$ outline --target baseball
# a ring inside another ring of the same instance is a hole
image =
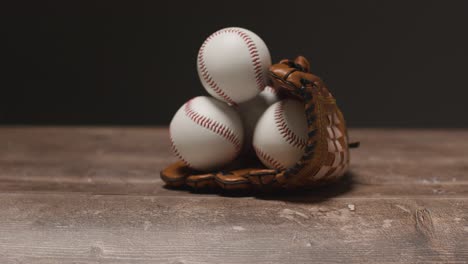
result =
[[[243,123],[244,129],[244,141],[245,149],[250,149],[251,147],[254,130],[258,120],[268,107],[279,100],[277,92],[270,86],[266,86],[264,90],[254,98],[246,102],[240,104],[236,107],[239,113]]]
[[[304,152],[307,142],[307,123],[303,103],[290,99],[286,99],[275,103],[268,108],[260,118],[256,125],[253,137],[253,146],[258,157],[266,167],[274,169],[286,169],[293,166],[300,159]]]
[[[199,76],[204,87],[212,96],[233,105],[250,100],[263,90],[266,85],[267,75],[268,68],[271,64],[270,54],[266,45],[261,38],[251,31],[242,28],[232,27],[219,30],[208,37],[202,45],[198,53],[197,66]]]
[[[241,150],[243,142],[243,128],[241,120],[237,112],[226,104],[213,98],[204,96],[200,96],[192,99],[186,103],[177,111],[170,124],[170,135],[173,151],[177,157],[190,167],[197,170],[204,171],[219,168],[234,160]]]

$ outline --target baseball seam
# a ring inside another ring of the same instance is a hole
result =
[[[232,28],[227,29],[223,29],[216,32],[209,36],[202,45],[199,52],[198,59],[198,63],[200,71],[202,76],[205,81],[214,92],[220,96],[229,103],[233,105],[236,105],[235,101],[220,88],[210,75],[209,73],[203,57],[205,48],[209,41],[215,37],[225,33],[234,33],[238,35],[243,39],[247,46],[251,59],[255,74],[255,78],[257,87],[261,92],[265,86],[265,81],[259,53],[257,47],[251,37],[246,33],[238,29]]]
[[[275,123],[279,131],[280,135],[284,138],[286,142],[295,147],[301,149],[305,149],[305,148],[307,144],[306,140],[302,139],[298,136],[289,128],[285,119],[284,113],[286,101],[283,101],[279,102],[275,109],[274,113],[274,117]]]
[[[205,128],[219,135],[225,139],[229,142],[233,144],[236,151],[236,154],[240,152],[241,148],[241,140],[235,135],[237,134],[226,126],[216,121],[211,119],[208,117],[204,116],[197,112],[192,108],[192,99],[185,104],[184,109],[186,116],[190,118],[193,122],[200,126]]]
[[[278,169],[285,170],[286,168],[282,163],[277,160],[260,149],[254,145],[253,147],[258,157],[271,164],[274,168]]]
[[[186,165],[189,167],[191,167],[190,163],[182,157],[182,156],[175,145],[175,143],[171,135],[170,137],[171,147],[172,151],[176,156],[180,160]]]

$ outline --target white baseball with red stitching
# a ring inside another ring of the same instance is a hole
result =
[[[170,124],[170,135],[173,151],[178,158],[191,168],[202,171],[220,168],[235,159],[241,150],[244,136],[241,120],[237,112],[226,104],[213,98],[204,96],[200,96],[192,99],[186,103],[177,111]]]
[[[200,48],[197,61],[197,67],[199,76],[204,87],[211,95],[232,105],[247,101],[254,97],[266,87],[267,73],[268,69],[271,64],[271,58],[267,47],[263,40],[254,33],[242,28],[232,27],[219,30],[207,38]]]
[[[304,104],[298,101],[290,99],[286,99],[273,104],[266,110],[257,123],[254,133],[253,140],[253,144],[256,154],[264,165],[269,168],[276,169],[286,169],[293,166],[303,155],[307,142],[307,123],[304,108]]]
[[[279,101],[279,96],[276,90],[270,86],[266,86],[264,90],[252,99],[246,102],[239,104],[236,108],[238,111],[243,122],[244,130],[244,140],[245,144],[244,148],[247,150],[251,150],[252,144],[253,134],[257,123],[259,119],[269,106],[278,101]]]

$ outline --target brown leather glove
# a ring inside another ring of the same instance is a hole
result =
[[[240,189],[244,190],[255,189],[264,189],[271,190],[284,188],[288,189],[305,188],[322,184],[336,180],[345,174],[349,165],[349,149],[347,132],[343,115],[337,106],[334,98],[320,78],[310,73],[310,66],[308,60],[300,56],[293,60],[283,60],[271,66],[269,70],[271,85],[280,92],[297,98],[305,103],[305,110],[308,127],[308,139],[304,155],[295,165],[285,170],[277,170],[267,169],[256,159],[241,157],[221,171],[205,173],[197,172],[189,168],[181,161],[174,163],[161,171],[161,177],[169,187],[179,187],[187,185],[197,189],[206,188]]]

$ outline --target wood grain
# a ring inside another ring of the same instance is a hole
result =
[[[174,160],[170,153],[166,128],[2,127],[0,133],[0,263],[338,263],[468,263],[468,150],[468,130],[386,130],[356,129],[350,131],[351,139],[361,141],[361,148],[352,151],[352,172],[338,184],[311,191],[276,195],[260,195],[240,197],[164,189],[158,174],[159,170]]]

